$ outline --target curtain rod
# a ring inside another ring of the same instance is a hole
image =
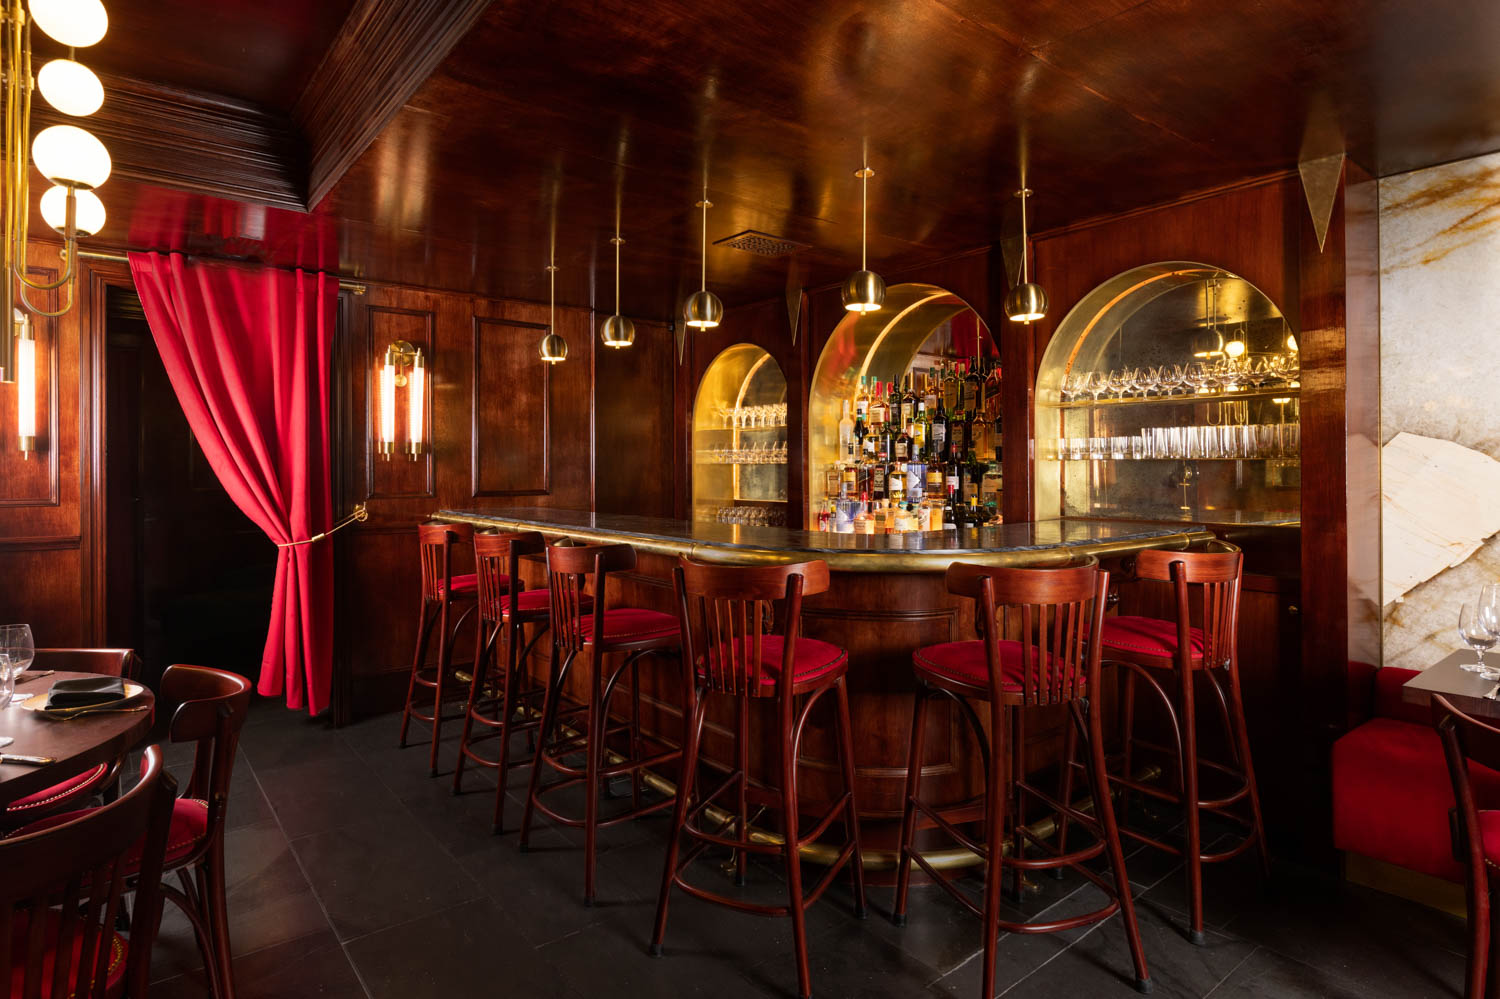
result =
[[[80,249],[76,252],[79,258],[121,263],[128,263],[128,259],[125,255],[84,250]],[[364,295],[368,289],[364,283],[355,282],[337,275],[331,275],[338,278],[341,287],[349,289],[353,294]]]

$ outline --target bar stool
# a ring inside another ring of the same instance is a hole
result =
[[[1122,773],[1109,778],[1121,787],[1122,809],[1132,790],[1183,808],[1187,835],[1184,849],[1127,827],[1121,831],[1136,840],[1185,858],[1190,904],[1190,940],[1203,944],[1202,864],[1227,861],[1257,846],[1264,874],[1270,874],[1258,791],[1251,759],[1237,664],[1237,629],[1243,558],[1239,547],[1215,541],[1204,551],[1144,550],[1136,558],[1136,577],[1172,584],[1176,620],[1122,615],[1106,619],[1101,638],[1107,658],[1123,666],[1124,748]],[[1227,764],[1199,757],[1195,677],[1207,676],[1228,737],[1231,762]],[[1157,695],[1168,712],[1174,745],[1162,746],[1134,736],[1135,683],[1138,677]],[[1135,780],[1132,764],[1136,745],[1176,759],[1179,792]],[[1228,817],[1247,828],[1244,840],[1214,855],[1201,852],[1201,813],[1206,810]],[[1211,800],[1199,796],[1200,765],[1216,771],[1238,784],[1227,793]],[[1199,626],[1192,626],[1193,589],[1201,596]],[[1233,807],[1248,800],[1250,817],[1236,814]],[[1161,680],[1168,674],[1176,680],[1170,693]]]
[[[534,813],[538,811],[559,824],[585,829],[585,906],[595,901],[596,830],[671,807],[672,799],[641,805],[641,771],[679,759],[683,750],[676,746],[647,757],[640,729],[639,663],[647,654],[677,653],[680,641],[678,620],[673,615],[642,608],[618,607],[606,610],[605,589],[609,573],[634,570],[636,551],[628,544],[549,546],[546,551],[549,576],[552,652],[549,675],[518,847],[526,852]],[[557,722],[565,683],[580,652],[593,652],[585,731],[559,733]],[[632,779],[630,810],[601,821],[598,812],[601,782],[628,773]],[[585,813],[582,819],[563,815],[542,800],[546,794],[581,784],[585,791]],[[632,702],[629,722],[610,724],[609,703],[619,681],[629,672]],[[606,765],[609,738],[628,735],[628,757]],[[579,767],[562,762],[565,755],[584,752],[585,764]],[[563,775],[558,779],[543,784],[541,776],[544,766]],[[612,669],[606,669],[607,656],[622,652],[625,658]]]
[[[474,574],[452,575],[452,545],[473,543],[473,527],[466,524],[425,524],[417,527],[421,570],[421,595],[417,641],[402,720],[399,745],[405,749],[411,718],[431,723],[429,767],[431,776],[436,776],[446,678],[449,673],[454,637],[474,608],[477,594],[477,580]],[[432,715],[423,715],[413,704],[418,686],[433,690]],[[435,667],[426,667],[426,656],[433,627],[438,629],[438,661]],[[450,630],[449,623],[452,607],[463,604],[462,612]]]
[[[1466,968],[1465,999],[1480,999],[1500,993],[1500,983],[1492,953],[1500,923],[1493,911],[1496,901],[1495,890],[1500,879],[1500,811],[1484,808],[1476,798],[1470,776],[1471,767],[1495,768],[1500,765],[1500,729],[1457,708],[1444,695],[1434,694],[1431,700],[1431,713],[1443,750],[1456,806],[1450,814],[1454,856],[1466,867],[1466,896],[1469,937]]]
[[[527,685],[529,653],[550,627],[550,594],[547,588],[522,590],[520,558],[544,554],[546,545],[540,532],[476,533],[474,543],[478,602],[474,666],[452,791],[460,794],[466,761],[499,771],[493,819],[494,833],[502,832],[507,774],[511,768],[527,765],[530,759],[510,759],[511,735],[538,729],[545,684]],[[476,752],[475,745],[492,739],[500,741],[496,758],[488,758]],[[527,624],[535,628],[529,642],[523,638]],[[497,656],[496,643],[503,645],[505,658],[502,663]],[[586,611],[593,602],[585,596]],[[482,731],[474,735],[476,724]]]
[[[1152,989],[1137,923],[1120,838],[1107,786],[1099,691],[1101,629],[1108,577],[1092,556],[1076,565],[1058,568],[1005,568],[953,563],[946,574],[948,592],[973,599],[978,640],[951,642],[917,649],[912,658],[917,680],[893,921],[904,926],[911,867],[914,863],[984,922],[984,959],[981,986],[985,999],[993,995],[998,933],[1055,933],[1122,914],[1139,992]],[[982,841],[964,833],[952,819],[972,808],[972,802],[937,809],[919,799],[927,703],[941,697],[955,702],[981,748],[986,776]],[[1017,764],[1020,727],[1025,714],[1054,704],[1067,709],[1069,752],[1081,738],[1088,748],[1086,773],[1093,806],[1092,814],[1072,806],[1070,767],[1064,767],[1061,791],[1055,798],[1032,783]],[[1109,904],[1093,912],[1041,923],[1016,923],[1000,919],[1001,888],[1006,867],[1017,872],[1071,867],[1109,895]],[[985,863],[985,895],[978,906],[913,848],[918,811],[952,839],[982,857]],[[1019,819],[1024,801],[1038,801],[1057,817],[1059,831],[1053,844],[1035,838]],[[1088,846],[1070,850],[1066,841],[1069,821],[1094,835]],[[1083,863],[1106,854],[1112,878],[1107,879]],[[973,701],[987,702],[992,747]],[[1045,854],[1027,858],[1023,850],[1028,843]],[[1010,857],[1004,856],[1008,833],[1011,839]],[[996,607],[1004,611],[997,625]]]
[[[705,565],[682,559],[674,571],[683,640],[683,684],[693,697],[682,768],[651,949],[652,955],[661,955],[670,895],[674,884],[696,898],[763,916],[791,916],[800,992],[805,999],[811,990],[804,914],[845,866],[850,864],[856,916],[864,918],[866,906],[855,794],[851,729],[846,684],[848,653],[835,645],[799,636],[802,597],[829,589],[829,570],[823,561],[752,567]],[[812,708],[833,690],[844,792],[804,834],[799,819],[796,751]],[[747,852],[780,856],[786,867],[788,905],[774,906],[747,902],[690,884],[683,874],[697,856],[710,846],[730,847],[735,851],[738,884],[744,883]],[[736,764],[712,792],[694,797],[694,790],[709,692],[736,697]],[[754,786],[749,777],[749,709],[754,699],[775,699],[778,788]],[[848,840],[809,894],[802,892],[800,849],[822,835],[836,818],[842,818]],[[746,812],[752,798],[779,809],[784,834],[782,843],[751,843]],[[711,831],[696,824],[715,801],[732,792],[731,819]],[[784,601],[783,635],[766,634],[776,601]],[[684,856],[679,853],[683,834],[696,841]],[[732,839],[724,834],[731,823],[735,828]]]

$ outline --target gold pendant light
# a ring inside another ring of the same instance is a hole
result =
[[[701,264],[701,280],[700,289],[689,297],[685,305],[684,314],[686,325],[694,328],[705,329],[717,327],[721,322],[724,310],[720,299],[706,289],[706,228],[707,210],[713,205],[707,198],[706,184],[703,199],[696,204],[702,211]]]
[[[1013,288],[1005,297],[1004,308],[1009,320],[1017,322],[1030,322],[1044,318],[1048,307],[1048,298],[1041,286],[1030,281],[1029,274],[1029,246],[1026,205],[1027,199],[1033,191],[1025,186],[1015,194],[1021,201],[1022,242],[1021,246],[1022,262],[1022,283]]]
[[[548,331],[540,344],[540,356],[543,361],[550,364],[557,364],[567,359],[568,347],[564,338],[556,332],[555,307],[555,275],[557,270],[554,248],[547,270],[549,274],[549,318]]]
[[[620,348],[632,346],[635,336],[634,322],[620,313],[620,247],[623,243],[619,230],[619,218],[617,213],[615,236],[609,241],[615,246],[615,307],[614,314],[606,318],[601,325],[600,333],[602,342],[607,346],[613,348]]]
[[[873,176],[873,170],[866,165],[854,174],[862,180],[861,200],[862,204],[861,269],[848,278],[842,287],[842,300],[846,310],[859,313],[874,312],[882,307],[886,293],[886,284],[880,276],[867,269],[867,194],[868,178]]]

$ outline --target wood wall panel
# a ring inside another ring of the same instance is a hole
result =
[[[554,366],[538,361],[537,343],[546,333],[546,327],[478,316],[473,320],[471,416],[471,497],[507,497],[522,503],[521,497],[546,496],[550,490],[550,385]]]
[[[595,361],[595,436],[598,455],[595,464],[596,509],[602,513],[623,513],[667,517],[674,516],[674,427],[662,425],[664,415],[670,421],[674,409],[675,341],[666,324],[636,321],[636,342],[629,348],[597,350]]]

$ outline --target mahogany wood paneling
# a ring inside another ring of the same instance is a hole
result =
[[[88,119],[88,128],[106,144],[113,162],[112,179],[137,181],[197,193],[302,211],[305,206],[301,159],[296,133],[285,116],[252,104],[218,95],[176,88],[136,78],[109,74],[102,78],[107,96],[102,108]],[[133,246],[153,246],[147,230],[133,225],[130,213],[116,214],[113,185],[102,193],[111,214],[99,236],[107,241],[124,233]],[[72,123],[76,120],[50,109],[44,102],[35,102],[37,124]],[[262,227],[224,235],[256,241],[267,235]]]
[[[675,341],[665,323],[636,321],[636,341],[630,348],[600,348],[595,354],[595,507],[598,512],[673,517],[675,472],[674,449],[675,432],[664,432],[663,419],[674,411]]]
[[[471,496],[476,497],[510,497],[523,504],[522,497],[545,496],[550,492],[551,378],[554,367],[538,360],[537,343],[546,334],[546,326],[476,316],[473,322],[471,416]]]
[[[308,206],[316,206],[487,8],[489,0],[357,0],[293,109],[293,117],[306,136],[309,155]]]

